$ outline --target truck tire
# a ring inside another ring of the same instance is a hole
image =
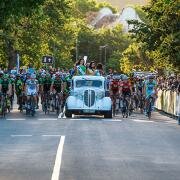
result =
[[[109,111],[108,111],[104,114],[104,118],[112,118],[112,109]]]
[[[68,118],[72,118],[72,112],[68,110],[67,106],[66,105],[65,112],[65,116]]]

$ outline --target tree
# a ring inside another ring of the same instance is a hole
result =
[[[152,0],[150,4],[142,9],[147,13],[147,22],[143,23],[135,21],[131,21],[130,24],[132,24],[136,27],[131,31],[137,42],[143,42],[144,44],[145,49],[149,52],[149,58],[152,59],[153,57],[154,65],[159,64],[156,62],[161,62],[161,64],[166,63],[166,65],[170,68],[174,69],[176,71],[180,71],[180,31],[179,33],[180,21],[179,4],[178,0],[171,1],[157,0]],[[164,68],[164,66],[161,67]]]

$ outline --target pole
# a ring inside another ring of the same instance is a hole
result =
[[[76,63],[78,60],[78,39],[76,37]]]
[[[107,46],[105,46],[105,66],[104,64],[105,68],[105,74],[106,72],[106,66],[107,56],[106,58],[107,52],[107,48],[106,50]]]
[[[102,54],[102,50],[101,52],[102,49],[100,45],[99,50],[99,62],[102,62],[102,56],[101,58]]]
[[[17,73],[19,73],[20,63],[20,57],[18,52],[17,55],[17,66],[16,64],[17,68]]]
[[[55,58],[56,50],[55,43],[54,41],[53,52],[53,68],[55,68]],[[46,68],[47,70],[47,67]]]

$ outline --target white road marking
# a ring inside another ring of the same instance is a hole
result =
[[[60,141],[57,152],[56,157],[55,163],[52,176],[51,179],[52,180],[59,180],[60,172],[61,163],[62,157],[63,148],[65,139],[65,136],[61,136]]]
[[[32,137],[32,135],[11,135],[11,137]]]
[[[42,135],[42,137],[61,137],[61,135]]]
[[[110,120],[112,119],[105,119],[102,121],[109,122],[122,122],[122,120],[114,119]]]
[[[142,120],[136,119],[132,119],[132,121],[137,122],[141,122],[145,123],[143,122],[148,123],[154,123],[154,121],[148,120]]]
[[[91,119],[87,119],[81,118],[83,119],[69,119],[72,121],[89,121]]]
[[[38,118],[38,121],[56,121],[58,119],[56,118]]]
[[[178,124],[178,122],[177,121],[169,120],[170,121],[165,121],[165,123],[172,124]]]
[[[7,119],[5,120],[12,121],[23,121],[27,119],[23,118],[12,118],[14,119],[10,118],[12,119]]]

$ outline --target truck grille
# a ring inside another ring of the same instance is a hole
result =
[[[95,101],[95,91],[93,90],[85,90],[84,95],[84,102],[86,106],[90,107],[94,105]]]

